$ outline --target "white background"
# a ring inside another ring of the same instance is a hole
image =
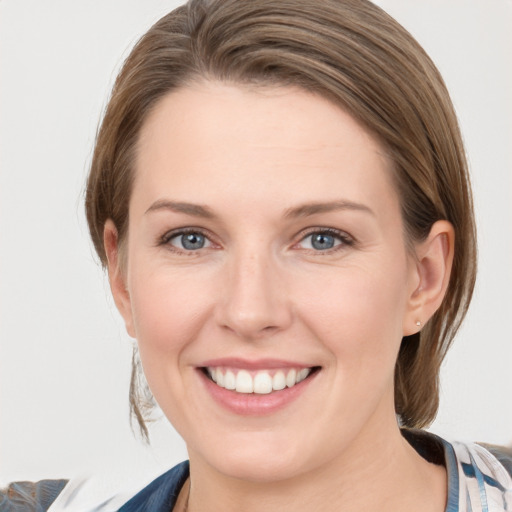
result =
[[[153,0],[0,0],[0,387],[0,482],[21,479],[69,477],[85,471],[110,471],[121,479],[167,468],[187,456],[182,442],[164,419],[152,427],[153,448],[145,448],[130,432],[127,401],[130,367],[131,345],[108,293],[108,286],[89,243],[83,212],[83,185],[89,163],[97,124],[117,69],[133,43],[154,21],[177,5],[174,1]],[[446,79],[460,117],[471,166],[479,230],[480,270],[475,298],[468,318],[443,369],[441,410],[432,430],[451,439],[512,442],[512,206],[512,63],[512,3],[508,0],[382,0],[378,3],[410,30],[431,55]]]

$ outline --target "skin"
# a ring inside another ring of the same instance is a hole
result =
[[[397,194],[392,179],[392,165],[382,147],[351,116],[324,99],[294,88],[255,88],[204,82],[168,94],[146,120],[140,135],[134,186],[129,207],[129,228],[120,259],[116,228],[110,220],[104,228],[112,292],[129,334],[137,339],[147,380],[159,405],[187,443],[191,465],[189,511],[218,510],[344,510],[443,511],[446,500],[446,476],[444,468],[427,463],[401,437],[394,414],[393,373],[401,338],[418,330],[416,321],[426,322],[443,301],[453,256],[453,229],[447,221],[436,222],[427,240],[414,244],[414,255],[407,250]],[[248,360],[273,358],[321,368],[297,399],[272,414],[245,416],[228,411],[211,398],[197,369],[210,359],[236,356]],[[190,228],[207,236],[206,246],[197,250],[183,250],[179,229]],[[310,233],[336,229],[332,250],[314,249]],[[207,208],[210,216],[170,208],[168,202],[185,202]],[[329,204],[315,212],[297,208],[313,204]]]

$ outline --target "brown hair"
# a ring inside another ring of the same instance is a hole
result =
[[[86,212],[92,238],[101,262],[106,264],[102,230],[107,219],[114,220],[121,244],[127,232],[129,200],[133,177],[134,155],[140,130],[149,113],[163,96],[196,80],[213,80],[244,84],[297,86],[327,98],[351,114],[380,140],[392,158],[408,242],[427,237],[433,223],[441,219],[450,221],[455,230],[455,257],[448,289],[441,307],[419,333],[403,339],[395,369],[395,407],[405,427],[422,427],[428,425],[436,415],[439,399],[439,374],[441,363],[466,312],[472,295],[476,270],[476,241],[470,185],[462,140],[451,100],[439,72],[424,51],[408,32],[377,6],[366,0],[192,0],[162,18],[139,41],[127,59],[117,79],[97,137],[86,193]],[[130,401],[143,432],[147,433],[137,402],[137,386],[131,385]]]

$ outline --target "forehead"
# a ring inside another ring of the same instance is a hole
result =
[[[394,194],[391,164],[379,142],[348,114],[326,99],[299,89],[287,87],[250,87],[204,82],[174,91],[160,101],[148,117],[141,131],[137,154],[134,194],[144,195],[147,202],[165,193],[189,196],[194,193],[198,200],[208,200],[212,194],[243,198],[246,204],[263,196],[267,204],[273,199],[284,208],[295,200],[336,200],[345,195],[350,195],[349,200],[357,201],[370,199],[378,202],[383,191]],[[188,201],[192,197],[178,197]]]

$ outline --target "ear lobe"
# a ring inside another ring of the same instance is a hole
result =
[[[130,296],[126,283],[121,263],[121,258],[119,253],[118,234],[117,229],[111,219],[107,219],[104,227],[103,240],[108,262],[107,267],[111,291],[117,308],[125,322],[126,330],[131,337],[135,338]]]
[[[449,282],[454,254],[455,233],[452,224],[444,219],[434,223],[428,236],[425,240],[415,245],[416,259],[415,266],[414,287],[409,298],[408,311],[404,319],[403,331],[405,336],[418,332],[421,328],[432,316],[442,304]]]

